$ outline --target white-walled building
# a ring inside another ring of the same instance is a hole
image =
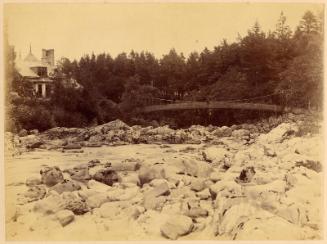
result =
[[[30,47],[30,51],[27,56],[23,59],[19,58],[15,60],[15,67],[19,75],[21,76],[22,82],[30,82],[32,86],[35,95],[40,98],[48,98],[52,92],[53,82],[52,76],[54,68],[54,49],[42,49],[42,55],[41,60],[37,59],[32,53],[31,49]]]

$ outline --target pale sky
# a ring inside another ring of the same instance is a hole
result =
[[[281,11],[286,15],[288,24],[294,30],[306,10],[311,10],[315,13],[323,10],[323,4],[293,3],[278,3],[274,4],[262,3],[254,3],[250,4],[244,3],[165,3],[129,4],[125,3],[95,4],[6,4],[4,10],[10,44],[15,46],[16,53],[21,52],[23,59],[28,52],[31,42],[33,55],[40,58],[42,48],[54,48],[56,61],[63,56],[71,59],[80,58],[83,54],[99,53],[104,52],[109,53],[114,57],[119,53],[134,50],[138,52],[145,50],[152,52],[156,57],[161,58],[163,54],[168,53],[171,48],[175,48],[178,53],[183,52],[186,58],[191,51],[201,52],[206,46],[210,51],[225,38],[230,42],[236,40],[238,34],[244,35],[257,19],[264,31],[274,30]]]

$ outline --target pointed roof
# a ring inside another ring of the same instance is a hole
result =
[[[31,62],[39,62],[39,61],[31,52],[25,57],[24,61]]]
[[[28,63],[26,61],[18,60],[15,63],[15,65],[16,69],[21,76],[25,77],[38,78],[39,76],[27,65]]]
[[[32,53],[32,50],[31,45],[30,43],[29,52],[27,56],[26,56],[24,60],[25,62],[34,63],[40,63],[40,59],[39,61]]]

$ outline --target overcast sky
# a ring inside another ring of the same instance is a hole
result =
[[[23,58],[28,53],[30,42],[32,46],[32,52],[40,58],[42,48],[54,48],[56,60],[63,56],[71,59],[78,58],[85,54],[108,52],[114,57],[119,53],[124,52],[129,53],[132,49],[138,52],[144,50],[152,52],[159,58],[173,48],[187,56],[193,50],[200,52],[207,46],[211,51],[224,38],[231,42],[237,38],[238,34],[244,35],[257,19],[264,31],[274,30],[281,11],[286,15],[288,24],[294,29],[298,24],[305,11],[310,10],[316,13],[324,7],[320,4],[305,4],[301,3],[291,4],[282,3],[274,4],[254,3],[250,4],[242,3],[210,3],[206,4],[192,3],[169,4],[165,3],[153,4],[124,4],[112,3],[110,4],[6,4],[5,9],[5,21],[7,25],[10,44],[15,46],[17,53],[21,52]]]

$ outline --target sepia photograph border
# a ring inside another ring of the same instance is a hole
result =
[[[232,1],[234,0],[226,1],[215,1],[211,0],[201,1],[200,0],[186,1],[181,0],[175,1],[167,0],[163,1],[137,0],[122,1],[116,0],[86,0],[82,1],[76,0],[35,0],[31,1],[29,0],[25,1],[21,0],[0,0],[1,4],[0,6],[1,14],[1,26],[3,27],[4,4],[9,3],[42,3],[46,4],[51,3],[95,3],[99,4],[110,3],[133,3],[137,4],[144,3],[177,3],[175,2],[184,3],[197,2],[206,3],[210,2],[221,3],[292,3],[317,3],[324,4],[325,21],[324,30],[324,57],[327,57],[326,46],[326,1],[313,0],[299,1],[284,0],[272,1],[274,0],[267,1],[263,0],[251,1]],[[1,130],[1,143],[0,146],[1,154],[0,186],[0,243],[41,243],[38,241],[33,242],[29,241],[6,241],[5,238],[5,186],[4,157],[4,143],[5,145],[4,136],[5,127],[4,118],[4,105],[5,107],[4,98],[5,85],[4,78],[4,60],[3,56],[4,38],[3,29],[1,28],[2,32],[1,37],[1,63],[0,68],[1,80],[0,84],[1,112],[1,118],[0,122]],[[327,203],[326,198],[327,181],[326,178],[326,166],[327,150],[324,150],[323,170],[324,172],[323,200],[324,204],[323,216],[324,222],[322,231],[323,233],[323,240],[318,240],[310,241],[306,240],[300,241],[257,241],[241,241],[240,243],[248,244],[253,243],[300,243],[326,243],[327,239],[326,224],[327,217],[326,210]],[[171,243],[171,241],[142,241],[138,240],[132,241],[113,241],[107,240],[106,243],[159,243]],[[326,122],[325,118],[327,110],[326,107],[326,96],[324,96],[324,124],[323,130],[324,144],[324,148],[326,148]],[[236,243],[239,241],[227,241],[211,240],[209,241],[191,241],[191,243],[213,243],[219,241],[219,243]],[[326,94],[326,63],[324,59],[324,95]],[[70,241],[68,242],[60,241],[60,243],[80,243],[85,241]],[[102,243],[105,241],[86,241],[92,243]],[[190,243],[190,241],[178,241],[178,243]],[[44,241],[44,243],[59,243],[52,241]]]

